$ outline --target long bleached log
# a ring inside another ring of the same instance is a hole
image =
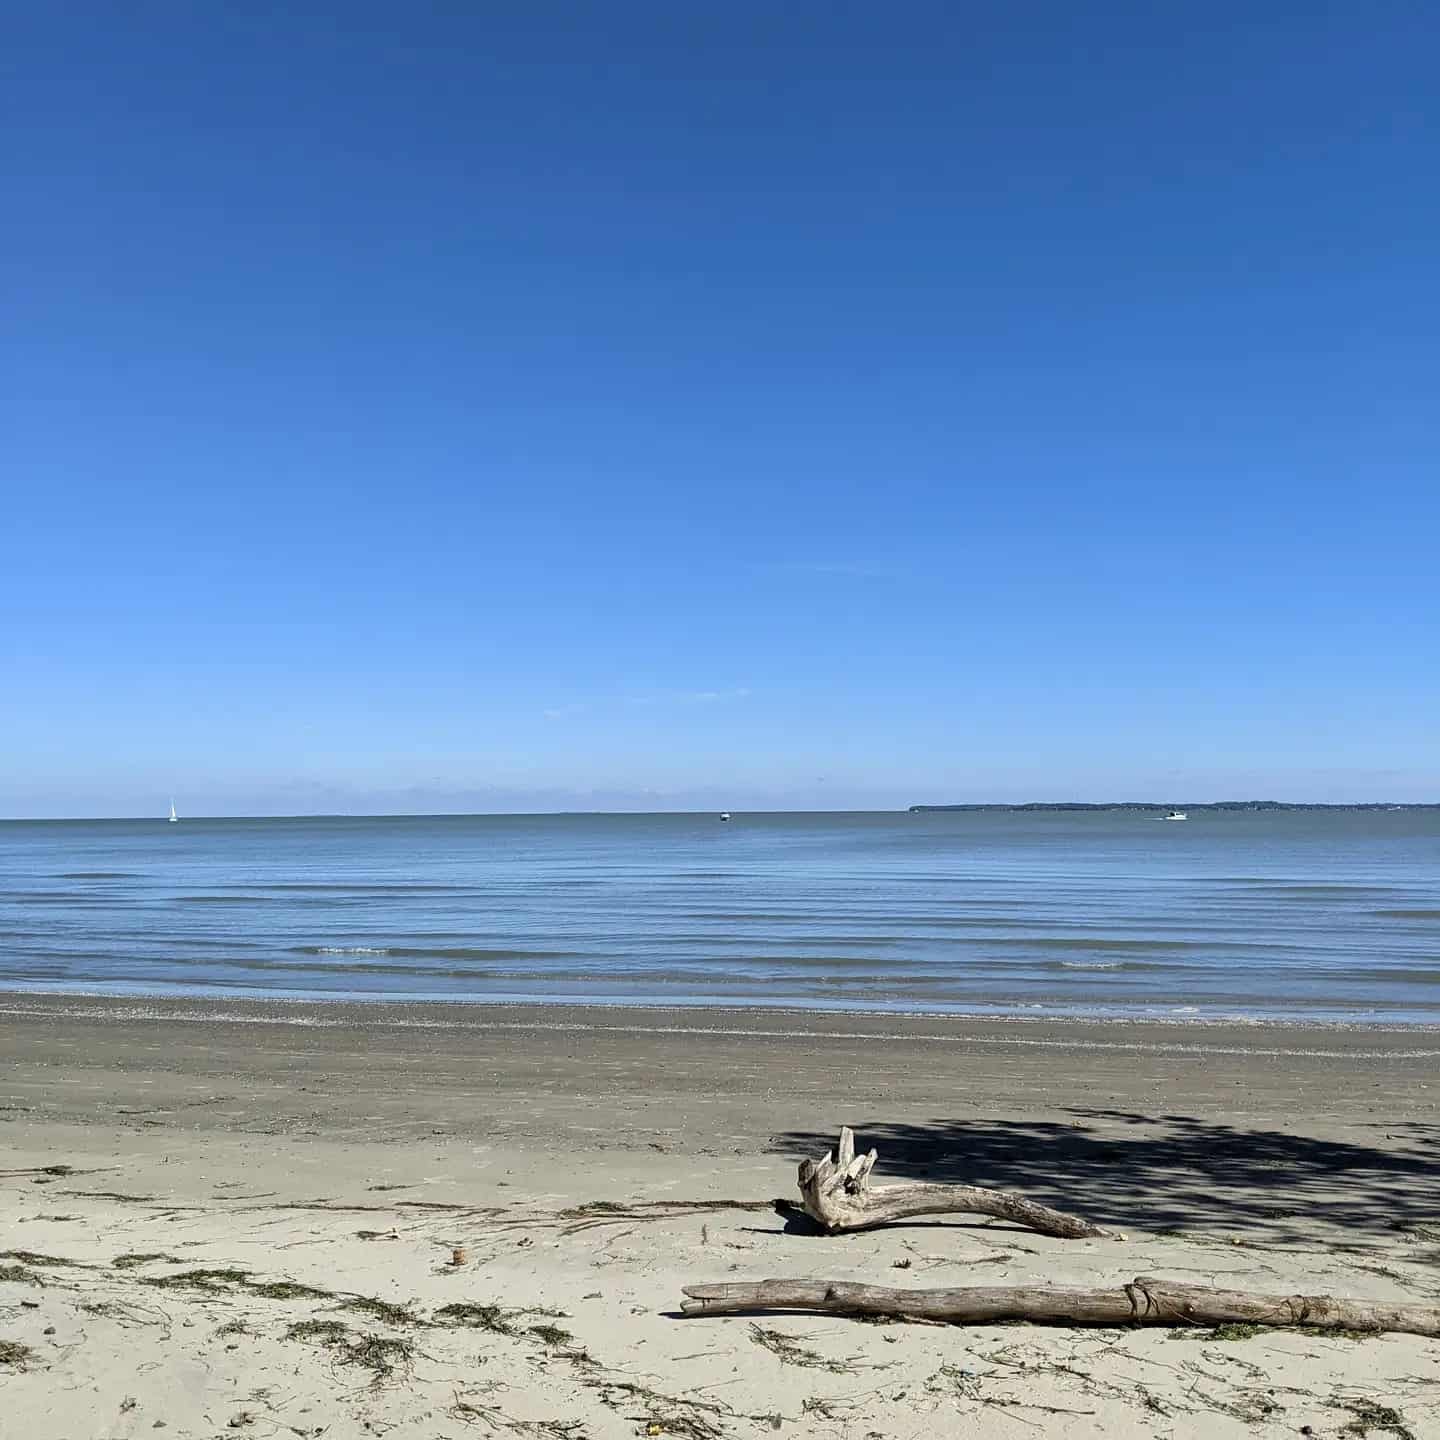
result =
[[[809,1216],[830,1231],[856,1230],[925,1214],[962,1213],[982,1214],[1007,1220],[1043,1234],[1064,1238],[1100,1237],[1110,1233],[1088,1221],[1034,1202],[1015,1194],[971,1185],[916,1181],[872,1187],[870,1175],[878,1157],[874,1148],[857,1158],[853,1130],[842,1127],[838,1149],[818,1161],[802,1161],[798,1176],[803,1208]]]
[[[1091,1288],[1011,1286],[908,1290],[843,1282],[781,1279],[684,1287],[683,1313],[690,1315],[799,1311],[910,1318],[975,1325],[1017,1321],[1068,1326],[1205,1326],[1241,1324],[1282,1327],[1300,1325],[1334,1329],[1440,1336],[1440,1307],[1414,1304],[1389,1304],[1319,1295],[1277,1295],[1177,1284],[1150,1277],[1138,1277],[1126,1285]]]

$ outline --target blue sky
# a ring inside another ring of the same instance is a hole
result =
[[[1440,13],[1425,4],[614,4],[210,5],[137,2],[12,12],[0,75],[6,125],[0,551],[0,814],[112,814],[276,811],[901,805],[920,800],[1236,796],[1440,799],[1440,405],[1440,90],[1433,82]]]

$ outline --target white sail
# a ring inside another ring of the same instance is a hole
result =
[[[178,816],[176,812],[174,801],[172,796],[170,804],[169,822],[174,823],[178,822]]]

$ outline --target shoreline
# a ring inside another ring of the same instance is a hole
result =
[[[971,1011],[766,1004],[585,999],[495,999],[222,995],[7,987],[0,984],[0,1017],[50,1014],[119,1019],[142,1019],[315,1027],[401,1026],[418,1029],[499,1028],[571,1030],[601,1026],[603,1017],[645,1017],[646,1024],[627,1023],[630,1030],[659,1032],[650,1022],[656,1016],[674,1017],[663,1031],[755,1035],[836,1035],[898,1039],[945,1038],[925,1032],[922,1027],[1096,1031],[1111,1029],[1191,1033],[1232,1032],[1294,1035],[1389,1035],[1436,1042],[1426,1054],[1440,1055],[1440,1021],[1241,1015]],[[754,1027],[766,1020],[784,1022],[788,1029]],[[894,1026],[894,1034],[876,1034],[879,1024]],[[1135,1048],[1116,1041],[1111,1048]]]

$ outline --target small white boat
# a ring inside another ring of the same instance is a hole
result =
[[[178,816],[175,807],[173,797],[170,802],[170,812],[168,818],[169,823],[178,823]]]
[[[1166,821],[1185,821],[1189,818],[1186,812],[1177,810],[1172,810],[1163,817]]]
[[[730,812],[720,812],[719,819],[723,822],[728,822],[732,819]]]

